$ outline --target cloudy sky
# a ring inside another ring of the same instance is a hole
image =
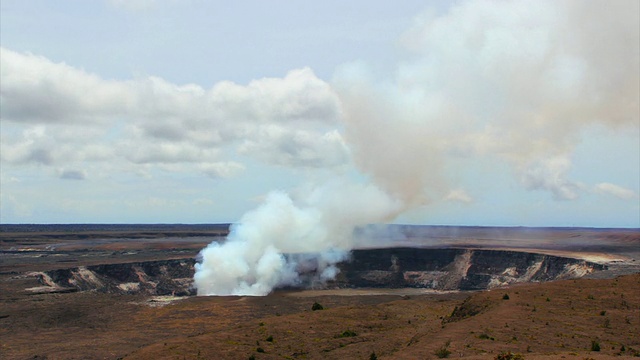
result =
[[[349,204],[350,213],[371,210],[370,198],[349,195],[345,189],[372,188],[388,197],[391,208],[381,217],[363,217],[362,221],[459,225],[640,227],[640,22],[638,1],[456,1],[324,1],[320,2],[160,0],[48,1],[3,0],[0,4],[0,102],[0,223],[203,223],[234,222],[276,189],[290,194],[294,201],[319,188],[336,190],[326,195],[334,203]]]

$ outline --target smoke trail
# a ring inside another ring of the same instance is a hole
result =
[[[195,283],[199,294],[240,294],[265,295],[277,286],[301,282],[300,273],[314,270],[318,280],[335,276],[335,263],[346,258],[354,244],[353,231],[357,226],[388,221],[405,211],[446,197],[455,186],[448,168],[451,157],[493,156],[510,164],[521,183],[527,189],[548,191],[556,200],[576,199],[585,186],[567,178],[571,167],[571,155],[582,131],[593,124],[637,130],[640,92],[639,5],[637,1],[592,2],[522,1],[504,2],[471,1],[455,4],[446,15],[418,17],[412,29],[404,35],[403,44],[416,55],[412,60],[399,65],[394,83],[377,84],[362,63],[347,64],[337,71],[331,86],[340,97],[342,117],[341,131],[355,166],[368,177],[369,183],[359,184],[344,179],[319,186],[294,197],[280,192],[271,193],[260,207],[246,214],[232,229],[225,244],[213,243],[201,252],[201,260],[196,267]]]

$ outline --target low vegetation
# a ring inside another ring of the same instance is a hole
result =
[[[494,360],[524,360],[524,356],[518,353],[513,353],[509,351],[510,352],[502,352],[495,357]]]
[[[355,331],[349,330],[345,330],[340,334],[335,337],[340,338],[354,337],[358,335],[357,334]]]
[[[451,352],[448,348],[450,344],[450,340],[438,349],[436,350],[435,355],[439,358],[448,358],[451,353]]]

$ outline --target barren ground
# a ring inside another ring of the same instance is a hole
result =
[[[40,285],[26,272],[94,264],[192,257],[214,237],[224,236],[224,229],[178,229],[111,231],[78,231],[0,232],[0,359],[250,359],[369,359],[374,351],[378,359],[435,359],[437,351],[446,345],[451,358],[492,359],[501,351],[519,352],[527,359],[617,359],[633,357],[640,352],[640,276],[637,265],[640,260],[640,232],[635,230],[455,228],[416,228],[404,238],[394,240],[396,245],[435,246],[458,246],[536,250],[595,258],[610,265],[611,269],[591,278],[539,284],[525,284],[491,291],[438,293],[409,289],[358,289],[322,291],[278,291],[266,297],[224,297],[150,298],[139,295],[117,295],[91,291],[56,294],[34,294],[24,289]],[[311,311],[314,302],[322,304],[325,310]],[[599,345],[600,351],[591,351],[593,342]]]

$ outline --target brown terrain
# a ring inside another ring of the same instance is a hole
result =
[[[474,291],[445,291],[421,288],[339,288],[310,290],[298,289],[278,290],[266,297],[217,297],[175,296],[175,290],[161,296],[157,290],[132,291],[122,284],[131,284],[130,274],[117,274],[128,282],[96,289],[76,288],[52,283],[59,276],[69,273],[96,276],[104,264],[115,264],[114,269],[142,269],[147,262],[170,260],[192,260],[200,249],[213,239],[222,240],[227,231],[225,226],[126,228],[42,228],[28,229],[3,226],[0,236],[0,359],[424,359],[451,358],[494,359],[502,352],[518,353],[525,359],[615,359],[640,357],[640,231],[636,229],[569,229],[401,227],[402,236],[384,241],[377,239],[379,246],[503,250],[502,256],[512,256],[513,251],[549,254],[592,261],[602,266],[590,268],[582,277],[544,282],[536,280]],[[314,303],[320,304],[324,309],[312,311]],[[149,268],[140,276],[150,275],[154,270]],[[104,277],[86,285],[108,281]],[[470,256],[458,251],[454,257]],[[140,264],[122,268],[117,264]],[[470,268],[485,266],[475,262]],[[465,273],[470,278],[479,274]]]

